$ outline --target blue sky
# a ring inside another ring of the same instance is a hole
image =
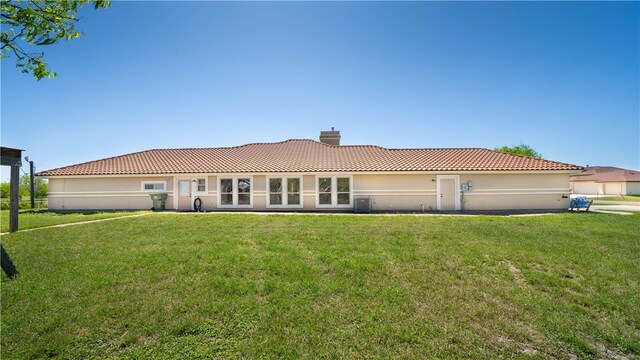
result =
[[[235,146],[246,143],[279,141],[291,138],[317,138],[320,131],[334,127],[342,132],[343,144],[374,144],[392,148],[439,147],[495,147],[526,142],[549,159],[581,165],[608,165],[639,169],[640,161],[640,3],[550,2],[537,3],[385,2],[272,3],[156,2],[114,2],[108,10],[83,9],[79,27],[85,33],[82,38],[43,49],[51,68],[58,72],[57,79],[37,81],[16,71],[13,58],[1,60],[1,144],[25,149],[39,170],[154,148]]]

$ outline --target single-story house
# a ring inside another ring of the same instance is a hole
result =
[[[592,195],[640,195],[640,172],[616,167],[595,166],[585,167],[583,171],[570,176],[570,185],[573,193],[577,194]]]
[[[440,148],[390,149],[372,145],[340,145],[340,132],[331,130],[321,132],[320,141],[296,139],[273,143],[255,143],[232,147],[165,149],[154,149],[43,171],[36,175],[49,179],[48,205],[50,209],[60,210],[119,209],[148,209],[152,207],[151,193],[163,192],[168,194],[167,209],[192,211],[195,200],[199,199],[203,210],[300,211],[336,211],[353,209],[356,200],[367,198],[372,211],[431,211],[545,209],[567,209],[569,200],[569,175],[583,168],[574,165],[507,154],[480,148]]]

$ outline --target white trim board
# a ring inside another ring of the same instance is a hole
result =
[[[426,171],[356,171],[346,172],[342,171],[338,172],[331,171],[319,172],[306,172],[286,173],[302,176],[311,176],[322,175],[333,176],[333,174],[342,174],[346,173],[357,176],[366,175],[400,175],[404,174],[421,175],[443,175],[466,174],[473,174],[484,175],[491,174],[495,175],[504,174],[573,174],[581,172],[581,170],[506,170],[502,171],[496,170],[491,171],[487,170],[483,171],[464,170],[458,171]],[[136,178],[145,177],[149,178],[158,177],[171,177],[178,176],[182,177],[223,176],[237,176],[248,173],[243,172],[241,173],[184,173],[142,174],[126,174],[104,175],[71,175],[49,176],[40,176],[38,177],[52,179],[79,178],[117,178],[121,177],[128,178]],[[249,172],[254,176],[262,176],[279,175],[279,172]]]
[[[148,193],[140,193],[138,194],[48,194],[47,197],[50,198],[71,198],[90,197],[88,198],[95,197],[141,197],[150,198]],[[168,197],[172,197],[171,193]]]

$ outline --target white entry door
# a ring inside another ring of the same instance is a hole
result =
[[[443,175],[441,176],[437,176],[437,209],[443,211],[455,211],[459,210],[459,175]]]
[[[192,210],[191,199],[191,180],[178,180],[178,210]]]

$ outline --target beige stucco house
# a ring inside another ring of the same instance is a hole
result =
[[[570,186],[574,194],[593,195],[640,195],[640,172],[631,170],[614,167],[594,166],[587,167],[581,172],[574,174],[570,177]]]
[[[57,210],[98,209],[148,209],[152,207],[151,193],[164,192],[168,194],[167,209],[192,211],[196,199],[200,199],[203,210],[286,211],[350,211],[359,198],[369,199],[371,211],[437,211],[537,209],[567,209],[569,200],[569,175],[582,169],[574,165],[501,153],[492,150],[476,148],[418,149],[391,149],[370,145],[340,145],[340,134],[336,131],[321,132],[320,141],[297,139],[274,143],[256,143],[234,147],[149,150],[45,171],[36,174],[49,180],[49,208]]]

